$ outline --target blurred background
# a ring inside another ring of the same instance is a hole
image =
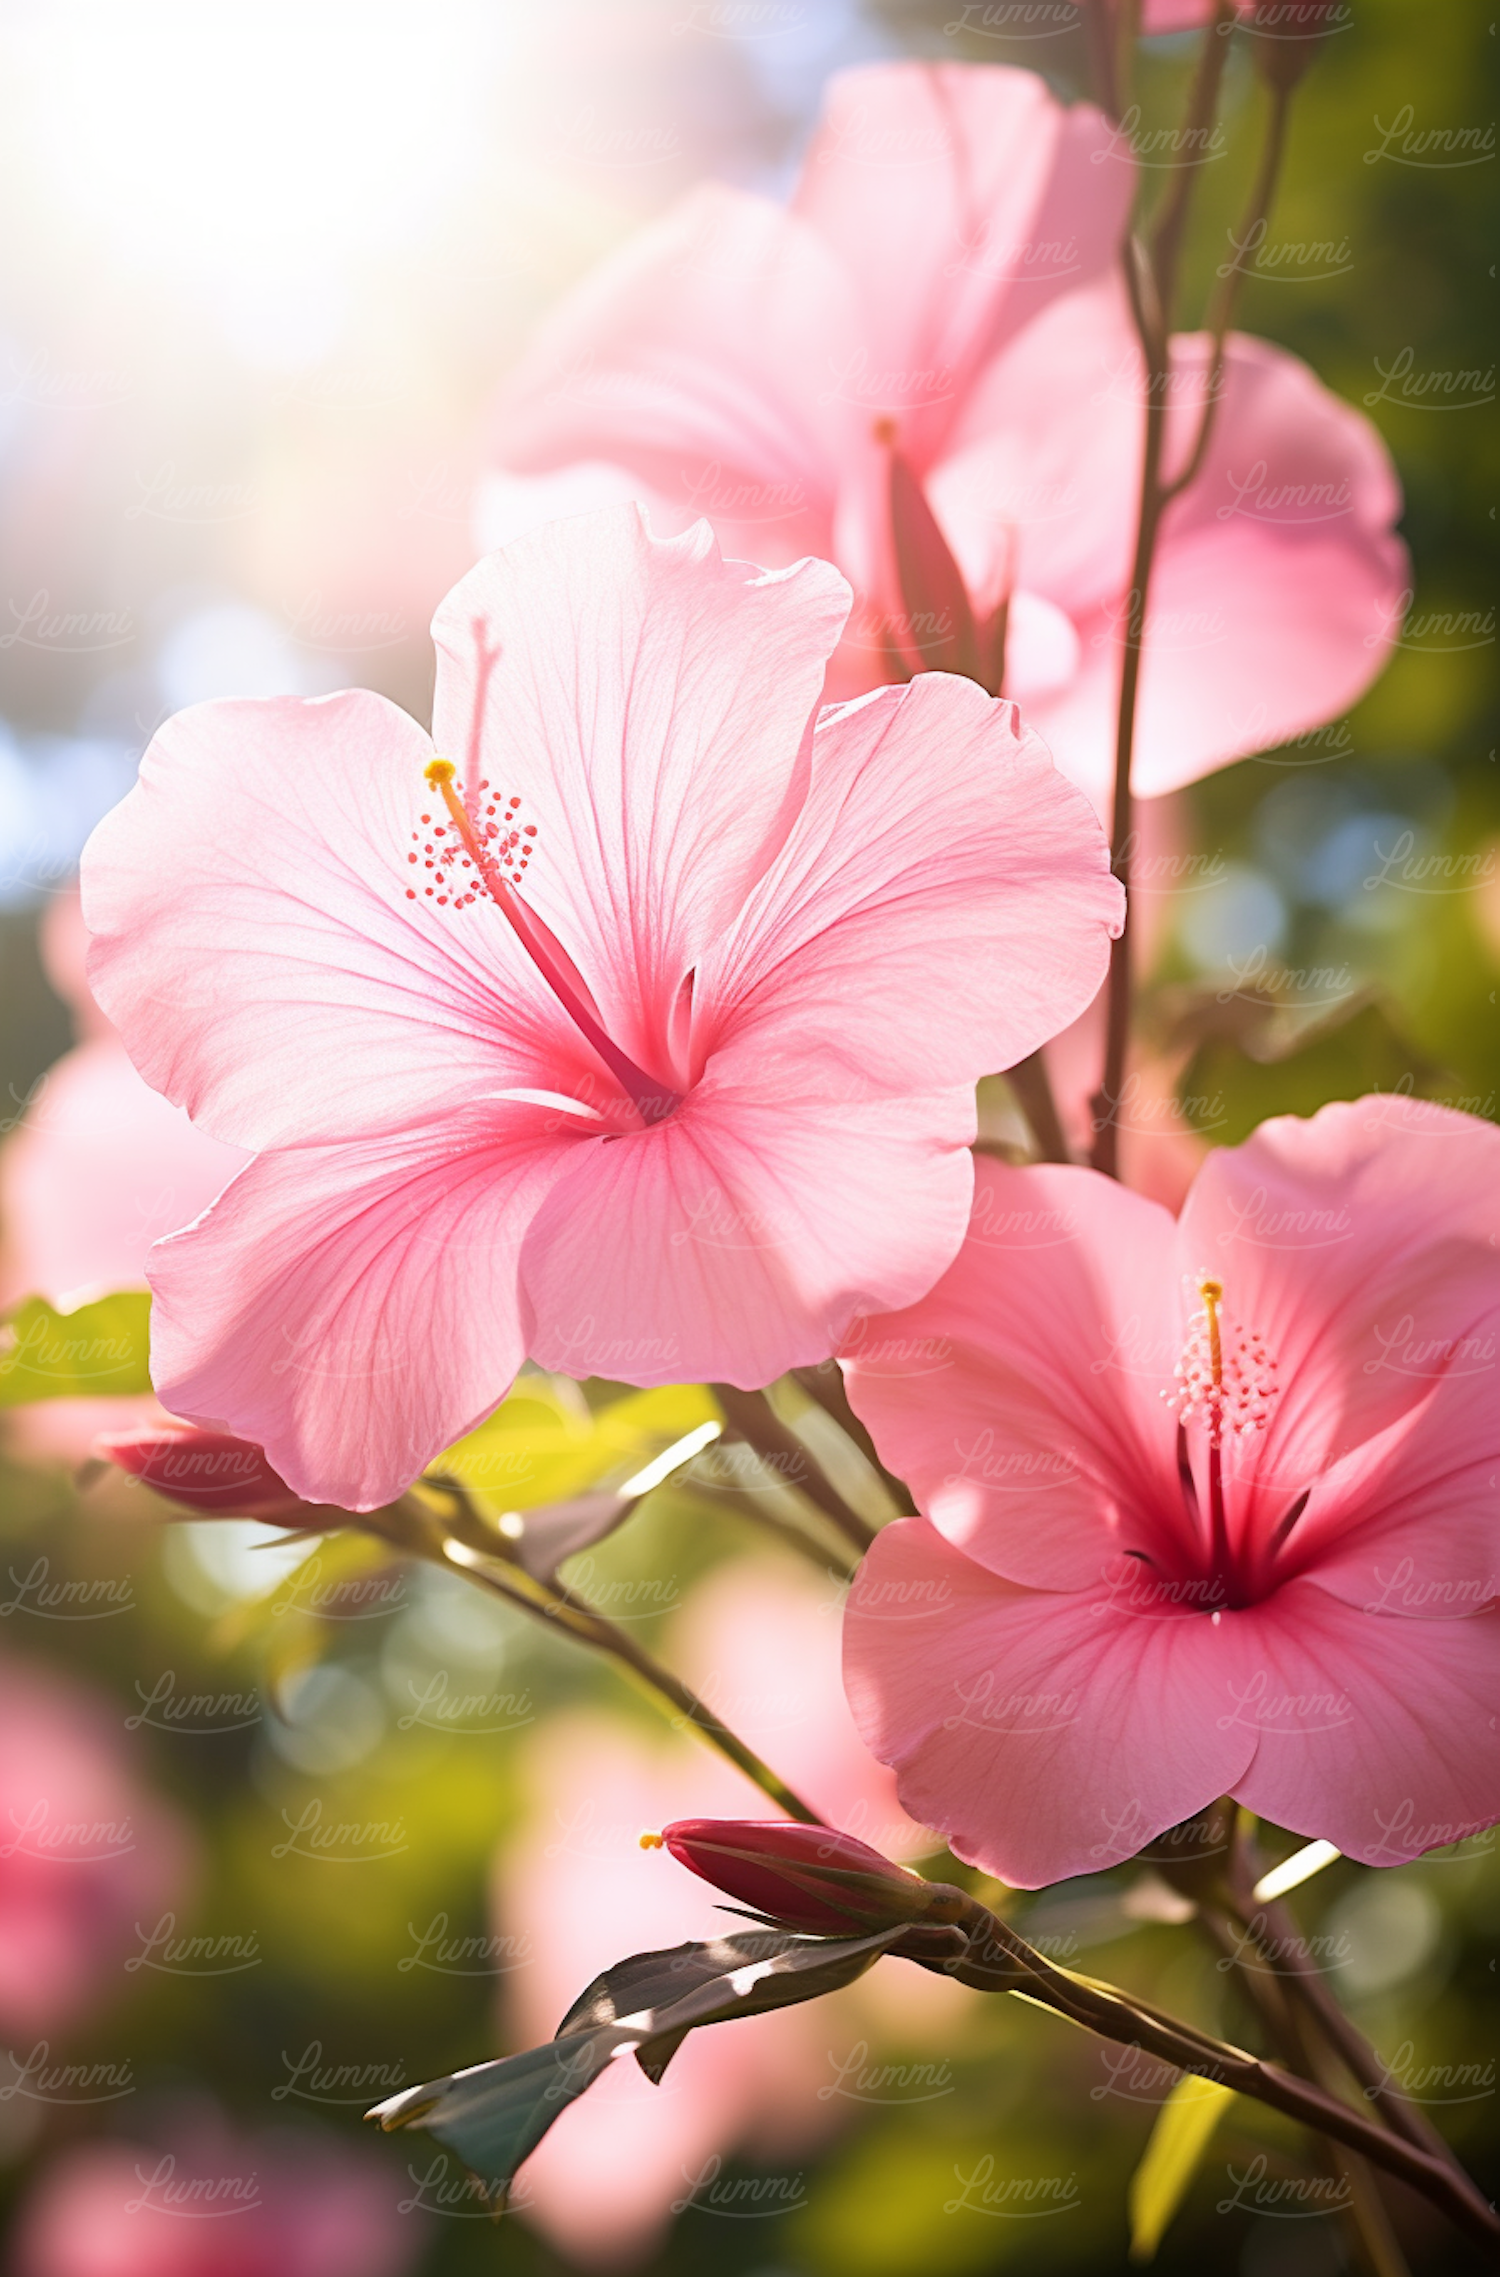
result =
[[[10,1412],[0,1537],[0,2182],[17,2277],[388,2277],[621,2266],[781,2277],[1126,2268],[1125,2188],[1166,2085],[1018,2004],[969,1996],[894,1964],[836,2002],[693,2041],[659,2093],[610,2083],[560,2126],[497,2230],[426,2137],[367,2138],[360,2111],[398,2086],[543,2036],[590,1974],[623,1951],[713,1930],[710,1896],[634,1846],[639,1828],[698,1811],[758,1815],[755,1797],[607,1673],[445,1578],[385,1567],[361,1547],[288,1548],[243,1525],[164,1526],[144,1495],[74,1477],[111,1401]],[[121,1264],[225,1175],[170,1113],[151,1120],[82,990],[73,884],[80,847],[169,711],[208,697],[374,686],[426,719],[431,609],[473,558],[471,510],[493,394],[542,311],[605,252],[706,173],[781,195],[834,68],[902,53],[1018,63],[1077,93],[1083,52],[1057,10],[877,0],[0,0],[0,1105],[5,1299],[139,1279]],[[1283,195],[1240,320],[1296,350],[1381,428],[1403,476],[1415,586],[1391,668],[1347,721],[1217,774],[1166,804],[1151,893],[1145,1070],[1126,1127],[1160,1188],[1267,1114],[1396,1087],[1495,1117],[1500,1078],[1500,789],[1495,708],[1494,35],[1482,12],[1361,0],[1301,92]],[[595,1554],[592,1590],[856,1833],[912,1856],[924,1847],[847,1727],[837,1682],[838,1593],[748,1523],[755,1488],[719,1457]],[[1500,1868],[1485,1838],[1380,1877],[1335,1865],[1300,1900],[1318,1950],[1366,2032],[1492,2190],[1499,2185]],[[1236,2107],[1217,2135],[1158,2266],[1317,2277],[1344,2268],[1345,2240],[1295,2134]],[[1126,1869],[1015,1904],[1045,1947],[1237,2034],[1234,1992],[1146,1874]],[[493,1488],[512,1507],[637,1467],[698,1412],[532,1378],[495,1429]],[[1203,295],[1253,157],[1254,82],[1242,56],[1228,76],[1229,154],[1204,183],[1194,291]],[[1145,116],[1176,115],[1191,41],[1148,43]],[[1461,2269],[1463,2248],[1401,2202],[1414,2265]],[[1406,113],[1417,129],[1490,130],[1410,161],[1386,132]],[[134,1164],[129,1224],[100,1197],[122,1159]]]

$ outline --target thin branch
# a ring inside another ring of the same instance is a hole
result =
[[[1005,1080],[1011,1087],[1030,1127],[1041,1161],[1066,1164],[1072,1160],[1048,1073],[1043,1052],[1039,1049],[1005,1071]]]
[[[766,1460],[782,1483],[797,1488],[822,1511],[862,1556],[874,1540],[874,1530],[846,1503],[796,1434],[777,1416],[763,1391],[744,1391],[730,1385],[714,1383],[711,1388],[731,1427]]]
[[[1196,480],[1206,460],[1224,384],[1226,338],[1236,308],[1245,272],[1242,257],[1246,245],[1258,243],[1258,234],[1269,219],[1285,149],[1292,88],[1276,86],[1271,89],[1269,117],[1258,170],[1234,244],[1234,257],[1224,266],[1204,324],[1213,344],[1207,387],[1194,442],[1181,471],[1163,488],[1163,505],[1172,502]]]
[[[1277,1974],[1245,1959],[1245,1938],[1210,1909],[1203,1908],[1196,1918],[1211,1943],[1219,1949],[1222,1966],[1229,1966],[1292,2070],[1332,2092],[1330,2050],[1323,2036],[1299,2014],[1284,1980]],[[1325,2136],[1322,2140],[1326,2159],[1349,2193],[1345,2210],[1371,2277],[1410,2277],[1410,2273],[1368,2162]]]
[[[1153,220],[1150,235],[1150,256],[1160,304],[1169,313],[1174,304],[1182,241],[1194,191],[1196,169],[1207,161],[1199,156],[1199,148],[1211,138],[1236,15],[1229,0],[1218,0],[1198,54],[1182,131],[1190,157],[1172,177]]]
[[[852,1442],[879,1478],[902,1515],[915,1515],[915,1507],[905,1483],[884,1467],[870,1433],[851,1405],[841,1370],[835,1360],[817,1366],[792,1370],[794,1380],[830,1417]]]
[[[931,1964],[980,1990],[1019,1990],[1107,2039],[1155,2055],[1178,2070],[1210,2078],[1271,2107],[1352,2150],[1401,2179],[1444,2210],[1459,2227],[1495,2252],[1500,2243],[1500,2217],[1468,2177],[1449,2164],[1355,2111],[1314,2084],[1195,2029],[1167,2019],[1117,1991],[1052,1964],[976,1901],[967,1921],[972,1936],[967,1954],[955,1960]]]
[[[700,1733],[750,1779],[787,1815],[808,1824],[824,1824],[820,1815],[717,1716],[697,1694],[628,1635],[563,1586],[542,1583],[494,1555],[478,1551],[455,1536],[447,1536],[429,1558],[626,1669],[652,1695]]]

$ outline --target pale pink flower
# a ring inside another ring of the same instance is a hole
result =
[[[147,1253],[154,1241],[197,1218],[248,1159],[246,1152],[211,1138],[138,1076],[116,1032],[94,1003],[84,973],[86,938],[75,889],[58,895],[43,916],[41,943],[48,979],[69,1005],[80,1041],[44,1074],[0,1150],[0,1304],[11,1305],[35,1293],[60,1306],[93,1295],[145,1285]],[[8,1428],[27,1455],[81,1460],[99,1431],[162,1416],[160,1404],[148,1397],[50,1400],[12,1412]]]
[[[774,2170],[785,2159],[794,2179],[814,2146],[848,2113],[837,2064],[862,2038],[879,2037],[894,2016],[906,2047],[951,2028],[967,1997],[948,1982],[893,1965],[834,2001],[747,2018],[731,2031],[691,2034],[657,2089],[631,2064],[619,2064],[565,2113],[520,2172],[514,2201],[570,2258],[598,2267],[644,2259],[698,2180],[747,2146]],[[511,2044],[546,2039],[591,1976],[629,1953],[711,1936],[736,1926],[704,1885],[661,1852],[642,1852],[637,1837],[685,1814],[765,1816],[765,1799],[745,1778],[690,1735],[668,1739],[583,1710],[554,1720],[539,1733],[527,1759],[528,1814],[496,1877],[494,1925]],[[833,1822],[881,1848],[910,1858],[933,1845],[897,1806],[893,1776],[872,1760],[855,1732],[838,1677],[838,1597],[789,1573],[735,1564],[696,1592],[672,1638],[672,1651],[714,1706]]]
[[[118,1719],[111,1719],[101,1702],[54,1672],[8,1658],[0,1667],[0,1935],[0,2027],[23,2056],[34,2041],[65,2032],[102,1998],[128,1987],[124,1965],[139,1942],[138,1924],[150,1925],[182,1903],[193,1871],[191,1837],[174,1812],[135,1777]],[[27,1560],[13,1563],[12,1583],[19,1586],[18,1612],[27,1605]]]
[[[1394,1864],[1487,1827],[1500,1814],[1497,1339],[1500,1335],[1500,1130],[1456,1112],[1400,1097],[1376,1096],[1265,1124],[1246,1144],[1209,1157],[1179,1218],[1089,1171],[981,1164],[970,1239],[947,1277],[916,1308],[863,1326],[850,1396],[926,1515],[885,1529],[860,1574],[846,1619],[846,1684],[865,1738],[898,1772],[905,1806],[945,1832],[957,1853],[1024,1887],[1113,1865],[1227,1791],[1261,1816],[1371,1864]]]
[[[772,564],[811,550],[840,562],[860,599],[829,679],[840,695],[934,665],[966,672],[1016,698],[1068,772],[1102,804],[1108,793],[1138,499],[1145,381],[1118,257],[1136,177],[1129,135],[1087,104],[1064,109],[1030,71],[902,62],[838,75],[789,211],[726,187],[704,186],[622,250],[554,310],[502,399],[480,521],[489,541],[606,496],[639,496],[664,528],[707,513],[730,549]],[[1236,334],[1203,472],[1165,517],[1149,601],[1135,787],[1152,796],[1334,717],[1369,686],[1399,629],[1407,559],[1392,531],[1401,497],[1376,430],[1285,350]],[[1168,473],[1180,468],[1196,432],[1211,356],[1205,337],[1176,341],[1169,393]]]
[[[372,2148],[284,2128],[253,2134],[232,2131],[212,2110],[201,2110],[157,2140],[94,2141],[65,2150],[47,2166],[20,2215],[14,2246],[13,2277],[404,2277],[431,2239],[419,2212],[401,2206],[413,2193],[405,2174]]]
[[[473,570],[438,611],[435,747],[461,767],[467,806],[423,730],[376,695],[203,705],[167,723],[143,761],[140,785],[97,829],[84,858],[93,984],[147,1078],[220,1139],[262,1150],[203,1220],[152,1252],[155,1381],[174,1413],[245,1436],[306,1500],[377,1506],[497,1404],[527,1351],[545,1367],[648,1384],[703,1377],[753,1386],[832,1350],[855,1313],[917,1297],[958,1251],[972,1190],[973,1080],[1022,1056],[1079,1011],[1099,984],[1121,901],[1094,818],[1014,713],[963,679],[934,675],[813,720],[823,672],[849,603],[838,572],[811,560],[779,575],[720,560],[709,527],[658,543],[629,506],[536,531]]]

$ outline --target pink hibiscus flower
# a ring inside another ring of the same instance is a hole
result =
[[[898,1769],[905,1807],[945,1832],[957,1853],[1023,1887],[1112,1865],[1227,1791],[1267,1818],[1369,1863],[1394,1864],[1487,1826],[1500,1814],[1497,1337],[1500,1333],[1500,1130],[1460,1114],[1392,1096],[1266,1123],[1244,1146],[1215,1153],[1200,1172],[1179,1218],[1086,1170],[981,1166],[969,1242],[929,1298],[895,1318],[866,1323],[848,1379],[853,1402],[926,1514],[882,1532],[853,1590],[846,1628],[846,1682],[860,1728],[880,1758]]]
[[[83,866],[93,984],[145,1076],[216,1136],[260,1151],[203,1219],[152,1251],[155,1381],[173,1413],[243,1435],[305,1500],[376,1507],[496,1405],[527,1351],[545,1367],[648,1384],[703,1377],[753,1386],[832,1351],[855,1313],[917,1298],[958,1251],[970,1205],[975,1077],[1019,1059],[1078,1012],[1098,986],[1121,901],[1094,818],[1013,711],[965,680],[936,675],[813,720],[818,693],[850,599],[838,572],[811,560],[776,576],[721,560],[706,524],[675,542],[652,541],[632,508],[537,531],[471,572],[438,611],[435,741],[376,695],[202,705],[167,723],[144,758],[140,784],[93,835]]]
[[[838,75],[790,210],[720,186],[701,188],[617,255],[554,312],[504,396],[480,522],[488,542],[609,495],[644,498],[664,529],[706,513],[731,549],[770,564],[815,551],[843,565],[861,597],[829,680],[843,695],[932,666],[965,672],[1017,699],[1065,768],[1101,804],[1108,795],[1139,486],[1145,376],[1120,281],[1119,254],[1136,177],[1128,136],[1090,106],[1061,107],[1033,73],[999,67],[900,63]],[[1154,574],[1137,738],[1136,789],[1150,796],[1323,723],[1363,693],[1399,629],[1407,557],[1391,530],[1401,502],[1392,467],[1374,428],[1282,349],[1234,335],[1204,471],[1165,517]],[[1174,343],[1168,472],[1189,453],[1212,360],[1207,338]]]
[[[0,1304],[9,1306],[34,1293],[64,1307],[86,1296],[145,1285],[146,1253],[154,1241],[198,1216],[248,1158],[242,1150],[216,1143],[140,1079],[117,1035],[93,1002],[84,975],[86,936],[74,890],[53,900],[42,922],[41,945],[49,981],[71,1007],[80,1041],[51,1067],[32,1091],[24,1115],[0,1148]],[[83,1460],[99,1430],[162,1417],[158,1402],[145,1398],[62,1399],[12,1410],[6,1427],[13,1444],[30,1457]]]

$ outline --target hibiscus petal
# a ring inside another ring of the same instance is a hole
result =
[[[1285,1564],[1345,1601],[1368,1611],[1426,1619],[1465,1617],[1500,1599],[1500,1401],[1496,1397],[1496,1354],[1500,1347],[1499,1308],[1470,1328],[1444,1376],[1397,1421],[1338,1461],[1321,1477],[1290,1536]]]
[[[1245,1669],[1235,1681],[1235,1715],[1256,1737],[1254,1762],[1233,1789],[1246,1807],[1297,1834],[1331,1841],[1348,1856],[1370,1865],[1393,1865],[1481,1830],[1500,1818],[1500,1612],[1436,1621],[1382,1617],[1340,1602],[1304,1579],[1242,1616]]]
[[[997,532],[1012,532],[1015,581],[1081,620],[1117,596],[1128,582],[1133,554],[1144,433],[1137,338],[1119,275],[1109,274],[1062,297],[1002,348],[977,377],[927,489],[964,567],[982,561]]]
[[[932,462],[980,365],[1054,298],[1115,260],[1134,190],[1134,165],[1102,114],[1089,105],[1062,106],[1033,71],[909,62],[862,67],[836,74],[794,198],[795,211],[816,228],[857,284],[864,339],[841,384],[844,397],[863,417],[898,416],[903,449],[920,471]]]
[[[1177,1353],[1172,1220],[1162,1208],[1084,1170],[1046,1166],[1018,1169],[980,1158],[968,1236],[954,1264],[923,1299],[903,1312],[860,1321],[841,1355],[852,1403],[876,1441],[883,1462],[908,1483],[921,1509],[951,1542],[999,1576],[1035,1588],[1073,1591],[1095,1589],[1122,1548],[1161,1549],[1180,1495],[1175,1469],[1174,1423],[1158,1393]]]
[[[154,1381],[173,1414],[207,1424],[222,1423],[263,1447],[272,1467],[304,1499],[366,1510],[392,1500],[431,1459],[480,1421],[502,1399],[525,1354],[515,1272],[521,1244],[539,1203],[580,1146],[596,1144],[543,1108],[496,1101],[418,1133],[343,1147],[302,1147],[258,1156],[197,1224],[151,1251]]]
[[[704,185],[631,241],[553,312],[505,392],[494,441],[503,466],[532,474],[590,460],[610,461],[635,476],[672,511],[712,518],[731,549],[772,564],[826,552],[846,414],[835,393],[835,376],[855,353],[850,285],[818,235],[772,202],[720,185]]]
[[[83,855],[84,912],[92,935],[89,981],[144,1077],[216,1138],[254,1148],[405,1126],[463,1098],[513,1085],[557,1089],[570,1071],[594,1064],[498,912],[481,905],[460,914],[407,896],[412,879],[427,879],[411,837],[431,799],[421,775],[432,745],[412,720],[380,696],[357,691],[324,699],[215,702],[180,712],[158,731],[142,762],[139,784],[97,827]]]
[[[1404,546],[1392,531],[1401,501],[1388,453],[1370,421],[1326,390],[1299,359],[1263,341],[1235,334],[1229,344],[1223,396],[1203,472],[1165,518],[1153,570],[1141,681],[1133,786],[1145,796],[1172,790],[1242,755],[1277,745],[1335,718],[1361,695],[1380,671],[1399,629],[1410,570]],[[1033,716],[1069,773],[1099,799],[1107,793],[1125,623],[1123,596],[1079,620],[1085,666],[1071,690],[1037,701]],[[1168,473],[1187,447],[1210,351],[1202,335],[1175,340]]]
[[[433,621],[439,656],[434,712],[434,740],[470,776],[472,738],[496,787],[523,800],[518,821],[537,829],[524,892],[584,974],[614,1044],[652,1072],[669,1080],[674,1070],[659,1064],[681,985],[781,842],[802,791],[801,744],[850,601],[837,570],[813,560],[773,574],[721,559],[707,523],[674,540],[654,540],[634,505],[537,528],[479,564],[447,597]]]
[[[1222,1697],[1220,1625],[1200,1614],[1141,1619],[1100,1593],[1058,1596],[1014,1587],[964,1556],[924,1520],[903,1520],[882,1529],[856,1580],[845,1615],[845,1684],[856,1721],[876,1757],[896,1768],[902,1807],[945,1835],[957,1855],[1016,1886],[1029,1887],[1115,1865],[1237,1783],[1256,1745],[1253,1735],[1229,1716],[1204,1715],[1204,1700]]]
[[[695,1019],[759,1058],[765,1085],[816,1096],[925,1090],[1013,1064],[1083,1010],[1102,979],[1122,905],[1097,822],[1014,712],[964,679],[932,672],[823,716],[812,742],[812,782],[785,845],[735,923],[704,961],[695,995]]]
[[[1226,1450],[1226,1481],[1242,1527],[1271,1528],[1326,1467],[1424,1401],[1437,1375],[1479,1353],[1483,1375],[1469,1384],[1476,1403],[1494,1408],[1495,1355],[1483,1324],[1500,1297],[1495,1195],[1500,1188],[1500,1130],[1471,1116],[1403,1097],[1376,1096],[1328,1105],[1309,1121],[1283,1116],[1263,1124],[1243,1146],[1211,1154],[1195,1181],[1178,1226],[1179,1266],[1188,1277],[1211,1272],[1223,1285],[1226,1324],[1256,1331],[1278,1366],[1280,1386],[1267,1427]],[[1348,1501],[1333,1498],[1330,1482],[1316,1497],[1331,1518],[1362,1506],[1351,1481]]]
[[[886,1301],[905,1302],[932,1283],[961,1241],[972,1188],[973,1095],[968,1089],[896,1102],[844,1103],[736,1088],[717,1063],[678,1115],[647,1132],[599,1144],[540,1208],[522,1260],[522,1283],[537,1324],[530,1337],[531,1356],[545,1367],[646,1385],[702,1377],[757,1388],[791,1367],[819,1362],[834,1350],[854,1314]]]

